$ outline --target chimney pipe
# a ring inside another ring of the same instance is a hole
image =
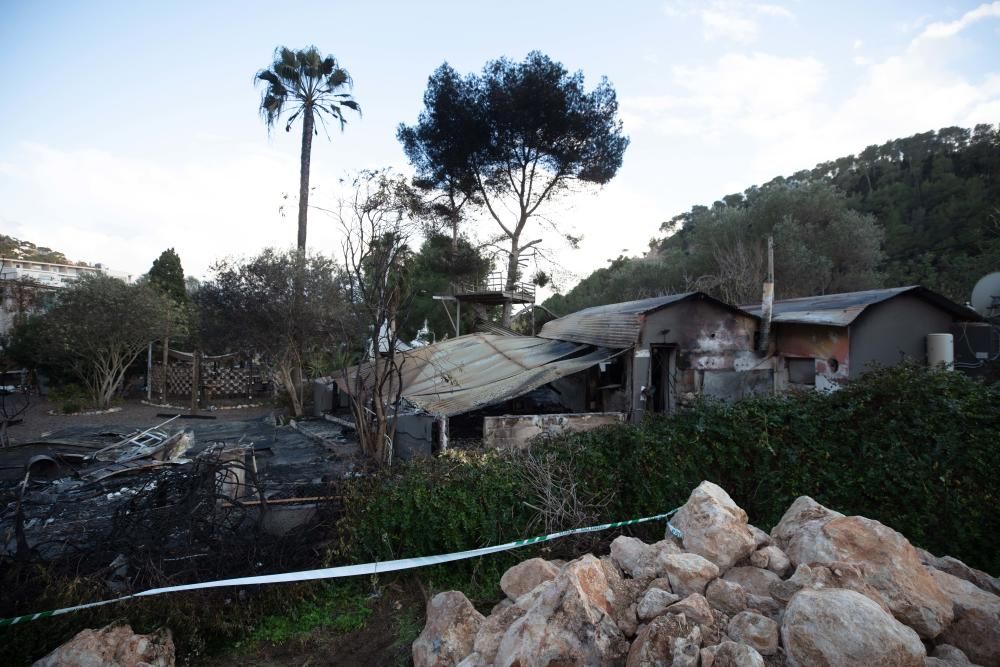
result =
[[[766,354],[769,346],[769,339],[773,312],[774,290],[774,259],[773,236],[768,235],[768,261],[767,278],[763,286],[763,292],[761,306],[761,323],[760,334],[758,344],[758,352],[761,354]]]

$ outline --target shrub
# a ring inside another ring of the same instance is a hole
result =
[[[795,498],[805,494],[842,513],[868,516],[899,530],[915,544],[938,554],[950,554],[987,571],[1000,572],[1000,518],[994,511],[999,498],[993,472],[1000,466],[1000,391],[957,373],[904,365],[873,371],[833,394],[808,393],[751,399],[734,404],[703,402],[687,411],[633,425],[613,426],[537,445],[536,450],[558,457],[572,465],[581,497],[607,499],[593,510],[602,522],[660,513],[681,505],[700,480],[712,480],[727,490],[759,527],[771,528]],[[533,491],[519,472],[517,456],[498,452],[446,456],[435,460],[411,463],[357,486],[346,502],[345,549],[357,560],[439,554],[527,537],[535,512],[529,505]]]

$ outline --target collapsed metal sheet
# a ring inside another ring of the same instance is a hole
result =
[[[434,415],[453,416],[522,395],[545,384],[591,367],[615,355],[614,351],[601,348],[592,351],[591,346],[526,336],[507,336],[477,333],[451,339],[404,353],[401,368],[402,397],[419,409]],[[350,384],[342,374],[334,378],[341,390],[351,394]],[[367,381],[373,371],[370,363],[360,368],[361,376]],[[348,369],[348,377],[353,378],[358,368]]]

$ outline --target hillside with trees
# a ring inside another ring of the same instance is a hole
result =
[[[619,257],[590,275],[566,294],[553,296],[544,304],[559,315],[595,305],[680,291],[702,290],[736,304],[758,300],[763,278],[768,234],[775,236],[776,295],[780,298],[919,283],[964,303],[978,277],[1000,268],[1000,127],[982,123],[971,130],[951,127],[890,141],[864,150],[725,197],[709,206],[698,205],[660,225],[665,236],[652,240],[648,255],[638,258]]]
[[[62,252],[56,251],[46,247],[38,246],[28,241],[24,241],[10,236],[0,234],[0,257],[11,259],[17,259],[31,261],[48,262],[60,264],[66,264],[70,263]]]

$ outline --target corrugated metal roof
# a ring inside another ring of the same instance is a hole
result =
[[[949,312],[958,319],[967,320],[976,320],[980,317],[973,311],[921,286],[900,287],[778,300],[773,303],[773,322],[780,322],[827,325],[832,326],[849,326],[867,307],[890,299],[905,293],[911,293]],[[757,304],[740,307],[745,311],[757,316],[761,315],[761,306]]]
[[[633,346],[638,340],[644,316],[664,308],[691,298],[708,301],[732,311],[742,312],[737,308],[701,292],[687,292],[588,308],[550,321],[543,326],[539,336],[545,338],[597,345],[611,348],[622,349]]]
[[[584,370],[614,355],[613,351],[605,349],[591,350],[590,346],[525,336],[511,336],[477,333],[443,341],[404,353],[401,369],[402,396],[413,405],[431,414],[453,416],[519,396],[556,379]],[[342,390],[348,391],[342,376],[335,379]]]
[[[550,321],[544,325],[538,336],[544,338],[583,343],[621,349],[630,347],[635,344],[639,334],[643,315],[690,297],[696,293],[682,293],[588,308]]]

